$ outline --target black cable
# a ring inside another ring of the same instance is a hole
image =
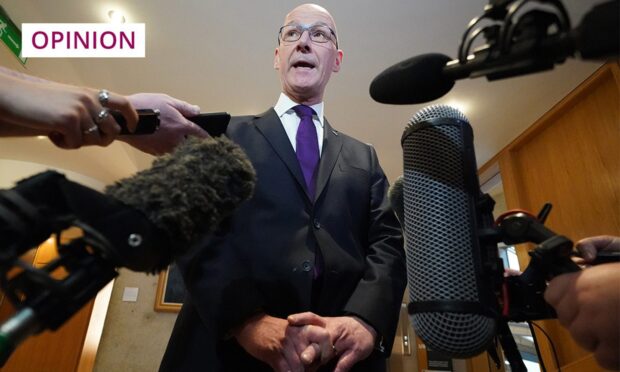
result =
[[[533,340],[536,352],[539,360],[539,364],[542,368],[542,372],[546,372],[546,368],[545,367],[544,362],[541,357],[541,354],[539,346],[533,325],[531,321],[527,321],[526,323],[528,324]]]
[[[533,322],[528,322],[528,324],[536,326],[545,336],[547,339],[551,347],[558,372],[561,372],[561,368],[560,364],[555,347],[550,337],[545,331],[542,327]],[[544,363],[542,362],[542,358],[539,358],[542,365],[544,369]],[[535,339],[535,335],[533,331],[532,334]],[[538,346],[536,346],[536,347],[538,351]],[[540,357],[540,352],[539,355]]]

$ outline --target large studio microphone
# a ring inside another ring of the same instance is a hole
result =
[[[497,39],[470,55],[453,60],[446,55],[434,53],[419,55],[400,62],[386,69],[374,78],[369,89],[371,97],[379,103],[394,104],[418,104],[432,101],[445,95],[452,89],[456,80],[484,76],[490,81],[548,70],[578,53],[582,59],[603,61],[608,57],[618,56],[620,49],[618,41],[620,9],[618,0],[614,0],[597,5],[586,14],[577,28],[551,35],[537,33],[546,31],[548,17],[541,16],[542,12],[532,12],[531,20],[523,21],[524,35],[519,39]],[[510,29],[509,22],[504,21],[504,29]],[[497,31],[492,32],[490,28],[488,35],[498,35]],[[499,48],[502,42],[504,50]]]
[[[403,134],[402,143],[404,154],[404,226],[408,280],[410,295],[409,314],[416,333],[429,348],[456,358],[467,358],[478,354],[488,348],[496,332],[495,296],[489,280],[489,275],[485,274],[486,251],[480,244],[477,233],[480,218],[477,207],[480,194],[477,176],[472,131],[467,119],[460,111],[448,106],[438,105],[424,108],[413,116]]]

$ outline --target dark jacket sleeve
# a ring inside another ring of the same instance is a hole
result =
[[[225,338],[229,336],[232,329],[241,324],[253,315],[262,311],[264,301],[260,293],[246,268],[238,258],[234,249],[226,244],[221,244],[223,237],[217,236],[209,239],[194,257],[185,257],[177,262],[183,274],[185,284],[190,301],[199,315],[203,324],[213,327],[211,330],[217,338]]]
[[[390,353],[395,335],[401,304],[406,283],[406,276],[404,246],[400,225],[392,209],[387,196],[389,184],[380,166],[374,149],[370,147],[371,164],[370,175],[371,179],[370,206],[368,218],[368,245],[366,257],[366,264],[363,276],[354,290],[344,310],[348,313],[357,315],[375,328],[386,354]]]

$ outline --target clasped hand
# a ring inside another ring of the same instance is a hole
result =
[[[315,371],[321,366],[337,358],[334,371],[341,372],[349,370],[358,362],[368,357],[372,352],[376,337],[376,331],[362,320],[354,316],[334,317],[322,317],[310,312],[290,315],[287,319],[276,318],[263,314],[256,316],[237,329],[234,335],[239,343],[249,354],[271,366],[276,371]]]

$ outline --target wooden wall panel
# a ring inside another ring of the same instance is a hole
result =
[[[75,372],[81,357],[84,341],[92,310],[94,301],[91,301],[55,332],[46,331],[24,341],[15,351],[4,366],[0,368],[0,372],[44,371],[49,372]],[[39,246],[32,261],[34,267],[42,267],[57,256],[55,242],[50,239]],[[3,317],[0,321],[6,320],[14,310],[11,304],[7,301],[0,306]],[[78,230],[67,230],[63,235],[63,242],[82,234]],[[57,274],[64,275],[61,271]]]
[[[51,332],[47,331],[28,339],[15,351],[6,364],[0,371],[5,372],[21,372],[32,371],[61,372],[71,372],[76,370],[81,354],[83,346],[84,338],[91,314],[93,302],[90,302],[60,328],[55,332]]]
[[[537,213],[545,202],[550,202],[555,206],[546,224],[549,228],[576,241],[584,237],[602,234],[620,235],[620,70],[617,62],[611,62],[601,68],[506,148],[498,156],[508,208],[521,208]],[[537,322],[551,335],[561,365],[584,370],[594,371],[589,354],[574,343],[569,334],[556,320]],[[537,331],[537,336],[546,366],[552,371],[555,363],[550,347],[542,333]],[[525,267],[530,258],[527,254],[528,245],[517,247],[521,265]]]
[[[610,64],[605,66],[540,120],[505,150],[500,157],[500,165],[508,204],[512,207],[528,208],[537,211],[546,200],[554,203],[555,208],[549,219],[549,226],[574,239],[601,233],[620,233],[620,101],[619,86],[615,73],[618,69],[618,64]]]

